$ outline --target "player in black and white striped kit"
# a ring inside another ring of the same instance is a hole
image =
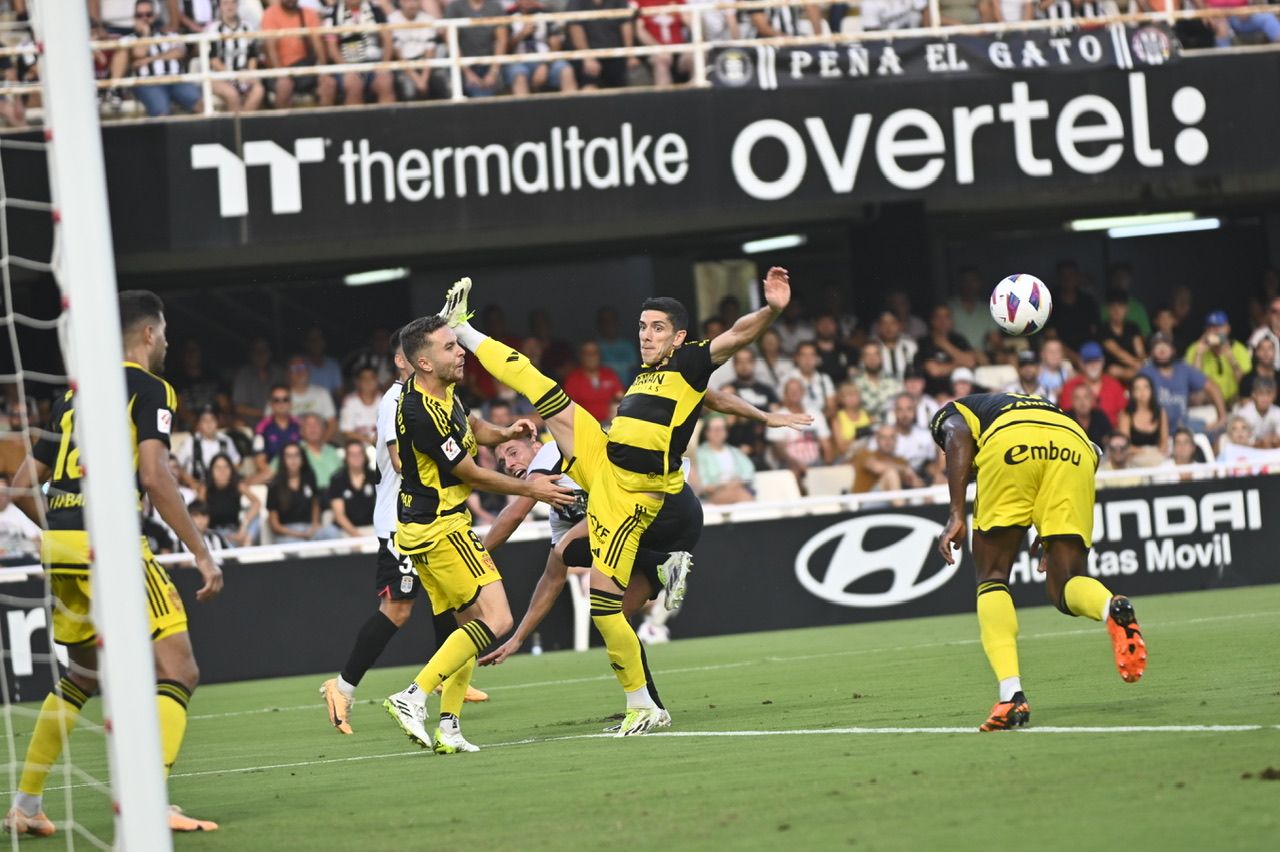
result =
[[[338,676],[324,681],[319,690],[328,708],[331,722],[340,733],[351,734],[350,718],[355,689],[402,625],[407,622],[421,588],[421,581],[410,561],[396,550],[393,539],[396,526],[396,508],[401,482],[395,423],[397,405],[406,379],[412,372],[401,350],[400,330],[395,330],[390,341],[398,376],[379,403],[376,431],[376,456],[379,478],[376,489],[373,525],[379,541],[375,585],[380,601],[379,606],[360,629],[346,665]],[[456,629],[456,623],[450,611],[433,617],[437,646]],[[487,701],[485,693],[470,686],[465,701]]]
[[[208,25],[206,31],[226,37],[211,43],[210,68],[215,71],[240,71],[257,69],[261,58],[261,48],[257,40],[245,34],[254,30],[240,18],[238,2],[222,2],[219,8],[219,18]],[[259,110],[265,97],[265,87],[260,79],[247,78],[236,80],[216,80],[211,83],[212,92],[222,100],[227,110],[233,112]]]

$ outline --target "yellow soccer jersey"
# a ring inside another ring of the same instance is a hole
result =
[[[1093,444],[1078,424],[1055,404],[1039,396],[1015,393],[983,393],[965,396],[948,403],[935,413],[930,424],[930,430],[936,443],[945,449],[946,434],[941,425],[952,415],[958,414],[964,419],[980,449],[996,433],[1010,426],[1032,424],[1043,428],[1050,437],[1054,431],[1065,430],[1080,438],[1086,448]]]
[[[620,404],[608,436],[607,455],[616,470],[618,482],[627,490],[678,493],[684,486],[681,459],[697,422],[709,378],[715,367],[711,359],[709,340],[684,343],[661,363],[642,367]]]
[[[402,479],[398,503],[396,545],[401,553],[410,554],[427,549],[432,542],[431,526],[444,516],[466,513],[469,520],[466,502],[472,492],[471,487],[451,473],[464,457],[477,455],[477,443],[469,422],[467,409],[455,395],[451,385],[442,401],[416,387],[415,380],[410,377],[399,400],[396,416],[397,450],[400,454]]]

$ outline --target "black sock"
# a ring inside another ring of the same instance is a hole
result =
[[[641,659],[643,668],[646,678],[646,684],[648,691],[656,706],[661,709],[665,710],[665,706],[662,701],[659,695],[650,670],[648,665],[643,643],[641,643]]]
[[[453,632],[458,629],[458,624],[455,615],[452,611],[447,611],[433,616],[433,625],[436,641],[436,646],[438,650]]]
[[[400,628],[381,611],[375,611],[358,632],[355,644],[341,675],[344,681],[354,686],[358,685],[363,677],[383,651],[390,640]]]

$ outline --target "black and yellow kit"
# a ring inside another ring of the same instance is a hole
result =
[[[47,530],[43,537],[42,558],[50,573],[51,592],[58,603],[53,616],[55,642],[62,644],[78,644],[92,641],[97,635],[90,616],[90,545],[84,519],[84,498],[80,488],[83,472],[74,435],[76,411],[74,391],[68,391],[54,405],[51,425],[33,449],[33,457],[51,470],[47,494]],[[160,440],[168,450],[178,396],[170,384],[131,361],[124,364],[135,472],[138,466],[139,446],[146,440]],[[187,630],[187,619],[181,598],[164,568],[156,562],[145,537],[142,541],[143,566],[152,639],[158,639]],[[137,500],[141,500],[140,485],[135,481]]]
[[[397,451],[400,455],[402,479],[397,510],[396,550],[410,557],[432,601],[435,613],[464,609],[475,601],[482,587],[501,579],[495,564],[471,528],[472,519],[466,503],[473,490],[452,472],[463,459],[477,454],[477,444],[465,405],[454,394],[454,386],[448,386],[443,400],[421,390],[413,377],[409,379],[399,400],[396,417]]]
[[[988,393],[965,396],[943,406],[931,420],[931,432],[938,445],[945,448],[945,421],[956,414],[963,418],[976,442],[977,490],[974,509],[974,526],[977,531],[1034,525],[1040,536],[1079,536],[1087,547],[1091,547],[1098,452],[1082,428],[1068,415],[1051,402],[1034,395],[1011,393]]]

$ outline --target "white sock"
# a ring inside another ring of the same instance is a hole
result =
[[[1109,616],[1112,598],[1108,598],[1103,605],[1100,618],[1099,620],[1105,625]]]
[[[477,330],[468,323],[464,322],[453,329],[458,339],[466,349],[474,353],[479,345],[489,337]]]
[[[1021,680],[1019,676],[1015,676],[1003,679],[999,683],[999,700],[1003,702],[1011,701],[1016,693],[1022,690]]]
[[[449,713],[441,713],[439,721],[439,727],[446,733],[460,733],[460,721],[457,716]]]
[[[32,795],[21,792],[17,792],[14,797],[13,802],[13,806],[18,809],[25,815],[29,817],[38,814],[42,809],[42,795]]]
[[[425,707],[427,698],[426,693],[420,688],[416,682],[412,682],[401,694],[406,700],[419,707]]]
[[[647,688],[647,684],[634,691],[626,692],[627,708],[655,708],[656,706]]]
[[[354,697],[356,686],[349,683],[340,675],[336,678],[336,685],[340,693],[346,698],[351,699]]]

